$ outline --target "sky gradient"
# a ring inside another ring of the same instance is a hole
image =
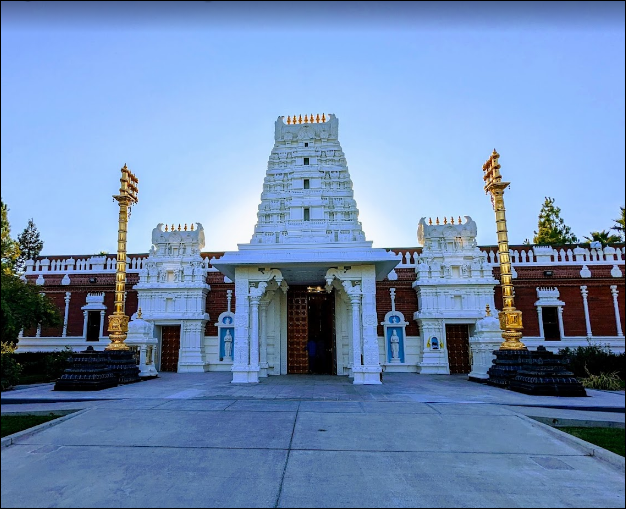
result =
[[[282,2],[111,2],[2,2],[1,63],[1,184],[14,239],[32,217],[44,241],[43,255],[86,255],[116,251],[118,206],[111,197],[119,188],[119,169],[126,163],[139,179],[139,199],[129,221],[128,252],[145,254],[150,249],[152,229],[159,223],[203,223],[208,251],[232,250],[251,239],[274,133],[274,122],[279,115],[335,113],[339,120],[339,140],[346,155],[364,231],[375,247],[415,247],[418,219],[470,215],[477,223],[479,245],[496,245],[495,216],[488,196],[483,192],[482,165],[496,147],[504,179],[513,183],[505,194],[510,244],[531,240],[545,196],[553,197],[566,223],[580,239],[594,230],[610,229],[625,202],[624,149],[624,3],[444,2]]]

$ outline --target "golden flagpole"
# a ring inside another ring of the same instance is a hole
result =
[[[493,153],[483,166],[483,179],[485,183],[484,188],[485,192],[490,194],[493,207],[495,212],[496,220],[500,265],[500,273],[503,301],[503,310],[499,312],[500,327],[504,341],[500,346],[500,350],[528,350],[521,340],[522,336],[522,312],[516,309],[514,303],[514,290],[512,282],[512,275],[503,195],[505,190],[511,183],[503,182],[498,161],[499,155],[494,148]]]
[[[135,175],[130,172],[125,164],[121,170],[120,187],[119,194],[112,197],[119,203],[119,210],[118,246],[117,255],[114,312],[109,318],[108,329],[111,343],[104,349],[120,351],[130,350],[124,342],[127,337],[129,318],[125,313],[124,307],[126,284],[126,258],[127,252],[126,248],[128,219],[131,207],[138,202],[138,180]]]

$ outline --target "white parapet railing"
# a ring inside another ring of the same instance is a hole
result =
[[[520,248],[515,248],[510,250],[511,263],[515,266],[540,266],[573,265],[625,265],[625,248],[607,246],[603,248],[586,248],[582,247],[570,248],[554,248],[550,246],[531,246]],[[419,261],[420,255],[417,251],[410,249],[394,249],[402,258],[396,268],[414,268]],[[500,257],[496,247],[492,248],[479,248],[486,255],[488,263],[493,266],[498,266]]]
[[[66,274],[107,273],[116,274],[117,257],[97,256],[83,258],[51,259],[45,258],[26,261],[26,275],[47,275],[54,274],[59,275]],[[146,268],[149,257],[146,255],[129,255],[127,261],[127,273],[137,273]],[[218,270],[211,266],[207,256],[203,261],[204,266],[208,271],[213,272]]]

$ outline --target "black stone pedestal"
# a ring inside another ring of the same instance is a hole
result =
[[[133,353],[129,350],[111,350],[107,352],[109,356],[109,367],[111,370],[117,377],[119,384],[127,384],[141,381],[139,374],[140,370],[136,363]]]
[[[117,386],[118,379],[109,366],[109,357],[108,352],[96,351],[91,346],[82,352],[74,352],[69,359],[70,366],[66,369],[64,373],[55,383],[54,390],[65,391],[95,391]]]
[[[494,351],[495,358],[492,366],[488,371],[489,377],[488,384],[515,391],[533,395],[568,396],[587,396],[584,387],[567,368],[567,359],[562,355],[555,354],[540,346],[536,351],[518,350],[498,350]]]

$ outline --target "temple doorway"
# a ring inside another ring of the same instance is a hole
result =
[[[293,286],[289,289],[287,306],[288,320],[287,348],[288,374],[325,374],[332,375],[336,374],[336,368],[334,304],[335,296],[324,291],[321,287],[301,286]]]
[[[469,329],[467,324],[446,324],[446,336],[450,374],[467,374],[471,372],[469,337]]]
[[[177,372],[179,356],[181,327],[179,324],[174,326],[161,326],[161,348],[160,367],[159,371],[168,372]]]

